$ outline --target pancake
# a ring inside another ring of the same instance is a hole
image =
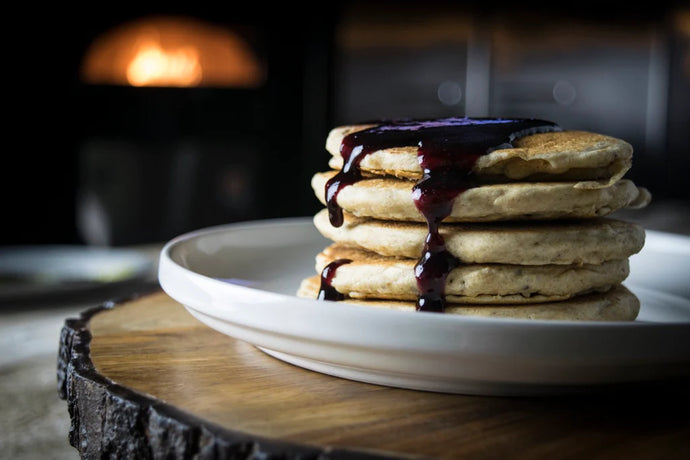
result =
[[[597,264],[614,259],[625,259],[641,250],[645,239],[644,229],[636,224],[609,218],[597,218],[569,222],[557,221],[521,222],[441,224],[440,232],[450,253],[466,263],[488,263],[534,265],[557,264]],[[333,227],[329,221],[327,209],[323,209],[314,216],[314,224],[321,234],[332,241],[362,248],[386,256],[418,258],[422,252],[428,230],[424,223],[384,221],[370,218],[360,218],[345,212],[343,226]]]
[[[461,264],[448,274],[445,287],[445,301],[456,303],[493,304],[527,304],[562,300],[594,291],[605,291],[625,280],[629,273],[628,259],[607,261],[601,264],[563,265],[535,265],[531,266],[500,264]],[[333,243],[316,256],[315,272],[320,273],[332,261],[344,259],[352,261],[339,267],[330,283],[336,291],[351,298],[391,299],[400,300],[417,300],[418,292],[415,271],[416,258],[386,257],[360,249]]]
[[[605,216],[619,209],[645,207],[650,199],[650,192],[627,179],[622,179],[609,186],[601,188],[580,187],[581,182],[526,182],[484,185],[471,188],[456,196],[451,213],[444,222],[483,222],[509,220],[539,220],[585,218]],[[342,189],[339,193],[337,203],[344,210],[357,216],[372,217],[385,220],[424,222],[424,217],[415,206],[412,191],[415,181],[383,177],[379,178],[365,178]],[[337,171],[318,172],[313,176],[311,184],[317,198],[326,206],[325,184]]]
[[[497,149],[479,158],[473,169],[474,174],[492,181],[504,179],[513,180],[566,181],[582,181],[580,187],[595,188],[610,185],[621,179],[631,166],[633,149],[627,142],[613,137],[584,131],[560,131],[529,135],[515,140],[512,148]],[[366,156],[360,164],[360,170],[376,174],[392,175],[396,177],[418,179],[422,177],[422,172],[417,155],[417,146],[400,146],[378,150]],[[346,135],[375,125],[353,125],[335,128],[329,133],[325,147],[332,156],[328,165],[333,169],[340,169],[343,165],[343,159],[340,153],[340,145]]]
[[[368,306],[410,310],[439,311],[452,314],[539,319],[605,320],[635,320],[639,310],[639,300],[622,285],[629,273],[629,257],[640,251],[644,243],[644,230],[639,226],[607,217],[620,209],[645,207],[651,200],[650,192],[624,177],[632,163],[632,146],[621,139],[584,131],[564,131],[552,122],[535,119],[478,119],[453,117],[434,120],[406,120],[336,127],[330,132],[326,143],[331,171],[314,173],[311,185],[319,201],[328,208],[314,216],[314,224],[322,235],[334,242],[316,256],[315,275],[303,281],[297,295],[313,298],[336,299]],[[322,273],[327,287],[319,294]]]
[[[637,317],[640,307],[639,299],[623,285],[617,285],[605,293],[594,293],[577,297],[569,300],[528,305],[521,304],[509,305],[461,305],[450,302],[445,309],[444,314],[497,318],[505,318],[533,320],[594,321],[632,321]],[[346,298],[343,302],[375,308],[382,308],[415,312],[415,301],[373,300],[366,300]],[[316,298],[320,285],[320,276],[313,276],[302,281],[296,295],[306,298]],[[324,301],[324,308],[328,308],[328,303]]]

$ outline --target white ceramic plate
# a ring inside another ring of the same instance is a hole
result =
[[[314,256],[330,243],[318,234],[309,218],[242,223],[203,229],[172,239],[161,252],[158,277],[163,289],[203,323],[223,333],[248,342],[279,359],[315,371],[359,381],[420,390],[487,395],[522,395],[556,393],[587,389],[599,385],[618,384],[690,376],[690,299],[679,295],[688,292],[690,265],[690,238],[649,231],[645,249],[631,259],[631,276],[626,285],[639,296],[642,306],[638,321],[625,323],[595,322],[541,321],[463,317],[430,313],[404,312],[298,298],[294,294],[303,278],[314,274]]]

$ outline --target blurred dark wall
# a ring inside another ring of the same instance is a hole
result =
[[[288,4],[267,14],[265,5],[168,8],[110,6],[92,10],[63,8],[23,13],[15,17],[22,40],[8,38],[10,61],[17,64],[18,77],[7,89],[11,116],[7,126],[8,146],[2,176],[3,244],[79,243],[119,245],[162,241],[195,228],[242,220],[311,215],[319,206],[308,185],[311,174],[326,167],[325,137],[331,126],[376,118],[452,116],[531,116],[552,119],[567,128],[592,130],[629,140],[636,150],[632,178],[653,190],[656,198],[690,201],[685,175],[689,168],[686,135],[690,122],[690,48],[688,6],[659,2],[653,8],[616,10],[602,2],[544,10],[530,4],[450,2],[348,2],[302,11]],[[184,15],[250,32],[256,49],[269,62],[267,84],[255,90],[146,88],[88,86],[79,80],[78,71],[86,49],[99,34],[127,21],[153,14]]]

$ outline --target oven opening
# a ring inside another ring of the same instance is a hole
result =
[[[230,27],[190,17],[154,16],[135,19],[110,29],[97,36],[86,51],[80,71],[80,79],[84,84],[168,87],[209,87],[258,88],[265,82],[265,65],[246,38]]]

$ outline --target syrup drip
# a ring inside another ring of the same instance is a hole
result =
[[[536,133],[561,130],[556,124],[543,120],[527,119],[473,118],[465,117],[433,120],[402,120],[388,121],[373,127],[345,136],[339,149],[344,161],[344,167],[327,182],[325,190],[330,223],[338,228],[343,222],[343,212],[337,202],[338,195],[342,189],[362,179],[360,164],[366,156],[376,151],[388,148],[416,145],[419,164],[423,171],[423,178],[413,186],[412,194],[415,205],[426,220],[428,231],[423,252],[415,267],[415,274],[418,290],[417,310],[443,312],[445,308],[445,285],[448,274],[462,262],[447,251],[444,239],[439,231],[439,224],[451,214],[453,203],[457,195],[477,185],[472,170],[479,157],[497,149],[511,148],[514,141],[521,137]],[[332,277],[337,266],[328,272]]]
[[[339,292],[332,286],[332,282],[338,267],[351,262],[349,259],[338,259],[331,262],[322,270],[320,282],[320,288],[317,300],[329,300],[338,301],[344,299],[344,295]]]

